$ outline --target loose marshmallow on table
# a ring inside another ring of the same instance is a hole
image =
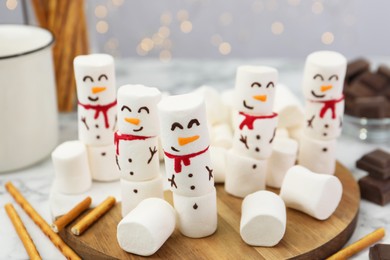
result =
[[[223,147],[227,149],[231,148],[232,144],[233,135],[232,130],[229,124],[225,123],[222,124],[214,125],[211,130],[211,145],[221,147]]]
[[[171,235],[175,228],[175,211],[169,203],[161,199],[155,198],[151,198],[144,200],[132,211],[121,220],[117,227],[117,239],[120,247],[127,252],[139,255],[146,256],[154,254],[165,242]]]
[[[274,109],[277,114],[278,112],[279,118],[278,123],[278,127],[291,127],[302,124],[304,121],[304,111],[302,103],[298,99],[291,91],[286,85],[278,84],[275,91],[275,96]]]
[[[87,146],[88,155],[90,168],[92,177],[93,180],[100,181],[111,181],[118,180],[120,176],[119,170],[116,164],[115,153],[115,144],[103,146]]]
[[[330,217],[336,209],[341,199],[343,190],[342,185],[339,179],[332,175],[321,174],[315,173],[302,166],[296,165],[291,168],[287,173],[284,180],[280,191],[280,195],[287,207],[293,208],[303,212],[319,220],[324,220]]]
[[[69,141],[61,144],[53,151],[51,156],[55,171],[55,185],[57,190],[62,193],[67,194],[75,194],[84,192],[90,188],[92,184],[92,180],[88,160],[86,147],[82,142],[78,141]]]
[[[299,142],[303,134],[303,131],[305,127],[303,124],[292,127],[288,128],[287,128],[289,135],[289,137]]]
[[[217,210],[216,191],[214,187],[213,191],[205,195],[197,197],[188,197],[173,193],[173,198],[174,206],[178,214],[178,225],[180,232],[184,235],[188,237],[195,238],[199,238],[208,236],[212,234],[216,231],[217,227]]]
[[[137,182],[133,182],[122,179],[120,181],[120,185],[122,197],[122,217],[124,217],[138,205],[142,201],[148,198],[163,198],[163,180],[161,176],[158,176],[157,178],[147,181]]]
[[[303,79],[303,92],[305,99],[312,100],[333,100],[342,97],[344,81],[347,64],[347,59],[342,54],[331,51],[318,51],[310,54],[307,58],[305,63]]]
[[[84,143],[88,145],[97,145],[102,146],[111,144],[113,139],[113,133],[116,129],[116,86],[115,77],[114,60],[112,56],[105,54],[78,55],[74,60],[74,70],[77,87],[78,107],[78,129],[79,139]]]
[[[271,115],[259,118],[255,118],[253,122],[250,115],[245,116],[239,115],[238,121],[238,125],[235,130],[233,140],[232,148],[241,154],[247,156],[251,157],[255,159],[267,159],[271,155],[272,151],[272,143],[275,137],[278,118],[276,114],[271,114]]]
[[[133,140],[129,141],[123,140],[119,141],[118,146],[117,162],[120,169],[120,177],[127,180],[132,181],[144,181],[153,179],[160,175],[160,171],[158,153],[158,142],[157,137],[152,137],[142,140]],[[120,136],[119,132],[116,134]]]
[[[337,143],[336,139],[330,140],[323,140],[313,139],[305,135],[301,135],[298,158],[298,163],[303,166],[314,172],[320,173],[329,174],[333,175],[335,173],[336,161],[336,147]]]
[[[259,160],[244,156],[238,153],[231,149],[232,150],[227,151],[226,158],[226,169],[225,188],[226,192],[237,197],[243,198],[249,194],[257,191],[265,189],[266,180],[266,176],[267,160]]]
[[[286,208],[284,202],[279,196],[272,192],[266,191],[259,191],[246,196],[242,203],[242,211],[240,226],[240,234],[245,243],[254,246],[260,246],[271,247],[277,245],[284,235],[286,228]]]
[[[294,166],[297,158],[298,146],[298,142],[292,139],[283,137],[279,138],[276,137],[274,142],[272,155],[268,160],[267,165],[266,184],[271,187],[280,188],[283,182],[285,175],[290,168]]]
[[[226,167],[226,155],[227,151],[225,148],[216,146],[210,146],[209,150],[210,152],[211,164],[213,167],[214,182],[217,183],[224,183],[225,181]]]
[[[276,129],[275,138],[289,138],[289,130],[288,132],[287,128],[278,128]]]
[[[249,114],[262,115],[268,115],[273,113],[273,106],[275,95],[275,87],[277,84],[278,78],[278,74],[277,70],[271,67],[261,66],[241,66],[237,68],[234,99],[234,107],[238,110]]]

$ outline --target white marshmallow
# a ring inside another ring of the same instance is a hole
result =
[[[183,95],[170,96],[161,100],[158,106],[159,113],[162,145],[165,152],[177,155],[185,155],[195,153],[203,150],[210,145],[210,141],[207,124],[204,99],[200,96],[196,94],[185,94]]]
[[[86,191],[90,188],[92,184],[92,180],[88,161],[87,152],[85,145],[79,141],[69,141],[61,144],[53,151],[51,156],[55,171],[55,185],[57,190],[62,193],[69,194],[74,194],[81,193]]]
[[[289,137],[299,142],[303,134],[303,131],[305,126],[302,124],[303,125],[299,125],[292,127],[286,129],[288,129]]]
[[[332,109],[323,110],[324,105],[323,103],[307,101],[305,107],[305,119],[306,124],[304,130],[304,135],[317,139],[324,140],[329,140],[337,138],[341,135],[343,118],[344,110],[344,99],[335,104],[334,111],[334,115],[332,116]],[[327,111],[322,114],[321,115],[321,111]]]
[[[214,182],[217,183],[223,183],[225,182],[226,162],[226,155],[227,151],[225,148],[221,147],[214,146],[210,146],[209,151],[210,149],[210,152],[211,164],[213,168]]]
[[[225,123],[229,124],[233,130],[235,123],[234,125],[233,117],[236,113],[236,109],[233,109],[234,105],[235,97],[235,91],[233,87],[232,89],[228,89],[223,91],[221,95],[222,102],[228,110],[228,117],[226,122]]]
[[[144,140],[130,140],[132,141],[120,140],[118,143],[118,148],[117,163],[120,170],[120,177],[129,181],[144,181],[153,179],[160,175],[160,171],[158,153],[158,141],[157,137],[151,137]],[[118,131],[117,133],[119,136],[121,135]]]
[[[124,85],[119,88],[117,100],[118,102],[118,129],[121,133],[142,136],[157,136],[159,133],[159,128],[157,110],[157,104],[161,98],[161,93],[157,88],[149,87],[142,85]]]
[[[222,124],[214,125],[211,130],[211,145],[221,147],[228,149],[231,148],[232,144],[233,135],[232,130],[229,124],[224,123]]]
[[[284,235],[286,228],[286,208],[282,199],[274,193],[269,191],[259,191],[246,196],[242,203],[242,211],[240,226],[240,234],[245,243],[254,246],[260,246],[271,247],[277,245]]]
[[[176,218],[174,209],[170,204],[162,199],[154,198],[150,198],[144,200],[133,210],[120,221],[117,227],[117,240],[120,247],[127,252],[144,256],[149,256],[155,253],[161,247],[174,231],[176,223],[175,218]]]
[[[190,165],[186,166],[181,161],[181,171],[176,173],[175,168],[175,160],[165,157],[165,162],[166,176],[168,180],[169,185],[172,192],[179,194],[183,196],[195,197],[203,195],[211,192],[214,188],[214,169],[211,162],[209,150],[208,150],[203,153],[197,156],[190,159]]]
[[[161,176],[156,178],[148,181],[138,182],[133,182],[122,179],[120,180],[120,184],[122,200],[122,217],[124,217],[138,205],[142,201],[148,198],[163,198],[163,180]]]
[[[159,160],[162,161],[164,160],[164,151],[162,145],[160,136],[156,137],[158,138],[158,152]]]
[[[228,150],[226,156],[226,165],[225,188],[226,192],[237,197],[243,198],[249,194],[257,191],[265,189],[266,180],[266,176],[267,160],[257,160],[249,157],[243,156],[233,150]]]
[[[266,176],[267,176],[266,182],[267,186],[276,188],[280,188],[284,179],[284,177],[289,168],[294,166],[297,158],[298,146],[298,142],[292,139],[283,137],[281,138],[276,137],[273,146],[273,151],[271,156],[268,160],[267,167],[267,172]]]
[[[329,174],[333,175],[335,173],[336,163],[336,150],[337,140],[323,140],[313,139],[304,135],[300,139],[300,145],[298,157],[298,163],[303,166],[314,172],[320,173]]]
[[[278,123],[278,127],[290,127],[302,124],[304,121],[304,111],[302,103],[298,99],[291,91],[287,86],[280,84],[276,88],[274,110],[278,114],[279,118]]]
[[[208,236],[212,234],[216,231],[217,227],[217,209],[216,192],[215,187],[212,192],[198,197],[188,197],[173,193],[173,198],[174,206],[176,210],[178,217],[178,225],[180,232],[184,235],[188,237],[195,238],[199,238]]]
[[[319,220],[325,220],[331,216],[338,206],[342,196],[342,185],[338,178],[334,176],[314,173],[302,166],[296,165],[291,168],[287,173],[280,191],[280,195],[287,207],[293,208],[303,212]]]
[[[253,129],[249,129],[249,127],[245,124],[241,130],[239,126],[244,124],[244,116],[239,114],[238,127],[235,129],[233,141],[232,148],[242,155],[248,156],[255,159],[268,159],[272,152],[272,143],[274,139],[276,132],[278,117],[276,116],[270,118],[256,119],[253,124]]]
[[[91,172],[92,179],[98,181],[111,181],[118,180],[120,176],[119,170],[116,164],[115,151],[115,147],[112,143],[112,145],[102,146],[87,146],[89,164]]]
[[[211,87],[207,86],[201,86],[193,92],[200,95],[204,98],[206,107],[206,113],[208,122],[212,125],[224,123],[228,120],[229,116],[229,110],[226,106],[222,101],[221,97],[217,90]]]
[[[289,138],[289,133],[287,129],[288,128],[278,128],[276,129],[275,138]]]
[[[314,100],[329,100],[338,98],[342,96],[344,80],[347,66],[347,59],[342,54],[331,51],[318,51],[312,53],[307,57],[304,69],[303,82],[303,92],[305,99]]]
[[[277,70],[271,67],[261,66],[240,66],[237,70],[235,88],[235,94],[234,106],[238,111],[242,111],[246,113],[260,115],[265,115],[272,114],[275,95],[275,88],[278,82],[278,74]]]

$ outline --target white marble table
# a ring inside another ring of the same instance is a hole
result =
[[[303,62],[276,60],[238,60],[216,61],[194,61],[188,60],[176,61],[166,64],[153,60],[123,60],[117,62],[117,71],[118,85],[129,83],[138,83],[158,87],[163,91],[168,91],[174,94],[187,92],[203,84],[209,85],[221,90],[232,87],[234,83],[235,70],[238,64],[260,64],[273,66],[279,69],[281,82],[291,87],[296,94],[300,96],[301,75],[303,67]],[[49,222],[51,221],[48,198],[54,175],[53,167],[48,156],[46,159],[28,168],[9,173],[0,173],[0,259],[28,259],[27,255],[4,210],[4,204],[10,202],[16,204],[10,195],[5,191],[4,183],[11,180],[20,190],[41,215]],[[390,205],[381,207],[362,200],[360,209],[357,228],[349,242],[355,241],[361,237],[380,227],[385,227],[386,231],[390,231]],[[364,143],[353,138],[343,135],[339,141],[337,157],[339,161],[352,171],[356,179],[362,177],[365,173],[355,168],[355,162],[361,155],[378,147],[390,150],[389,143],[375,144]],[[44,259],[65,259],[40,231],[18,205],[15,206],[37,246],[39,252]],[[60,138],[59,143],[77,138],[76,113],[60,114]],[[368,249],[354,257],[357,259],[368,259]],[[384,242],[389,243],[390,238],[385,238]]]

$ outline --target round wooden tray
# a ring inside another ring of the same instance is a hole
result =
[[[239,229],[242,199],[228,195],[225,191],[223,185],[217,185],[218,225],[218,229],[214,235],[200,239],[193,239],[183,236],[177,229],[166,242],[152,257],[166,259],[263,259],[284,259],[288,258],[305,259],[322,259],[336,252],[345,244],[352,234],[356,226],[360,200],[360,194],[358,186],[352,175],[345,167],[338,163],[336,170],[336,176],[341,180],[343,187],[343,194],[341,202],[335,212],[328,220],[320,221],[295,210],[287,209],[287,226],[285,236],[277,246],[271,248],[250,246],[244,243],[240,236]],[[71,246],[83,259],[137,259],[142,257],[127,253],[119,248],[116,237],[116,228],[121,218],[119,203],[82,235],[78,237],[73,235],[70,231],[71,224],[59,234],[69,246]],[[165,194],[165,199],[172,203],[172,195],[168,190]],[[278,190],[269,189],[277,193]]]

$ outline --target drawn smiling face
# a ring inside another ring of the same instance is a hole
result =
[[[75,76],[77,87],[77,94],[79,102],[84,104],[101,105],[109,104],[114,101],[116,97],[115,78],[114,64],[113,59],[110,55],[102,54],[93,54],[87,55],[77,56],[74,61]]]
[[[253,114],[271,114],[273,109],[273,105],[275,93],[275,87],[277,83],[277,73],[276,69],[269,67],[242,66],[237,69],[235,90],[236,96],[235,104],[237,109],[246,113]]]
[[[341,97],[343,89],[343,85],[346,69],[347,62],[345,57],[338,53],[329,51],[322,51],[318,52],[314,52],[307,57],[304,71],[303,82],[303,92],[306,99],[313,100],[326,100],[337,99]]]

